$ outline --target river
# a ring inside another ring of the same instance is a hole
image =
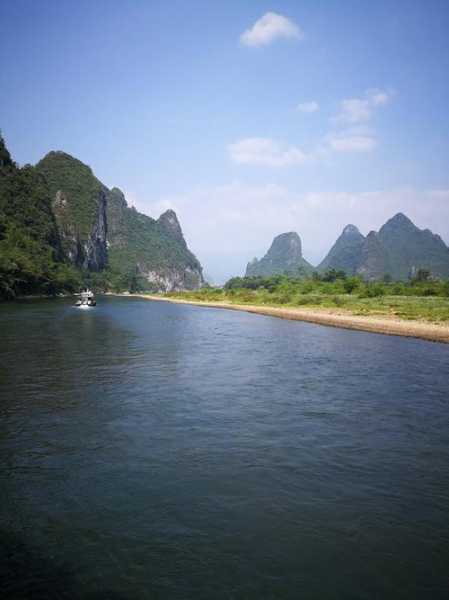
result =
[[[449,583],[449,346],[437,343],[351,331],[231,311],[126,298],[100,297],[97,308],[82,312],[66,300],[40,300],[0,305],[0,448],[2,463],[0,486],[0,517],[2,598],[89,599],[378,599],[447,598]]]

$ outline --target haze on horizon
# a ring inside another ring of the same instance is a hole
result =
[[[242,3],[238,1],[133,1],[61,2],[23,0],[0,5],[1,48],[4,59],[0,76],[0,126],[9,148],[18,163],[35,163],[50,150],[62,149],[88,164],[103,183],[123,189],[129,203],[155,218],[166,208],[176,209],[189,246],[216,282],[244,272],[248,260],[265,253],[275,235],[292,229],[301,235],[305,258],[317,265],[348,222],[356,224],[364,235],[398,212],[405,212],[420,228],[429,228],[449,243],[449,77],[449,7],[446,1],[361,3],[354,0],[329,0],[323,10],[314,2],[279,1]]]

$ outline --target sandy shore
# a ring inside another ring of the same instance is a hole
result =
[[[126,296],[143,298],[148,300],[168,302],[205,307],[218,308],[242,311],[281,318],[308,322],[322,325],[389,335],[395,335],[422,339],[437,342],[449,343],[449,325],[435,324],[417,320],[412,321],[386,317],[363,316],[353,315],[336,310],[328,309],[289,308],[234,304],[223,302],[215,302],[193,301],[146,294],[115,294]]]

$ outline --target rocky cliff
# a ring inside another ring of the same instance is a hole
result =
[[[89,167],[71,156],[63,152],[50,152],[36,165],[36,169],[47,181],[52,199],[52,206],[58,227],[64,253],[76,267],[96,271],[104,269],[107,264],[107,251],[106,242],[107,230],[106,207],[107,202],[105,188],[95,177]]]
[[[255,258],[247,265],[246,272],[246,276],[269,276],[277,274],[304,275],[312,272],[312,266],[302,257],[302,246],[300,236],[295,232],[287,232],[279,235],[275,237],[268,251],[264,257],[259,260]]]
[[[201,265],[188,249],[176,214],[171,209],[155,220],[129,207],[123,194],[118,188],[109,189],[96,178],[91,169],[80,161],[62,152],[51,152],[37,164],[37,168],[47,180],[53,199],[52,205],[58,226],[64,253],[76,267],[93,271],[101,271],[108,265],[115,278],[125,286],[138,279],[141,287],[157,291],[168,291],[184,289],[198,289],[203,283]]]
[[[129,207],[123,194],[118,188],[113,188],[108,195],[108,252],[111,269],[128,274],[134,273],[146,282],[148,289],[167,291],[187,289],[197,289],[203,285],[202,267],[197,259],[189,250],[185,241],[180,224],[174,211],[168,210],[155,220]]]

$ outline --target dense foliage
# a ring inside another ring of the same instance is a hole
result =
[[[50,194],[46,181],[34,168],[29,166],[19,169],[11,160],[2,138],[0,136],[0,298],[11,298],[22,295],[37,294],[54,294],[80,286],[79,274],[63,260],[57,228],[51,208]]]
[[[94,176],[90,168],[82,162],[63,152],[50,152],[36,165],[36,169],[43,175],[48,185],[51,197],[54,198],[58,190],[63,190],[64,194],[67,199],[68,214],[64,215],[75,227],[82,239],[87,238],[91,231],[92,225],[98,210],[98,199],[102,185]]]
[[[353,294],[359,297],[376,297],[388,295],[407,296],[432,296],[449,297],[449,281],[431,279],[428,270],[419,270],[415,277],[406,282],[402,281],[394,282],[388,278],[382,282],[366,282],[362,278],[354,276],[347,277],[344,272],[332,269],[322,274],[314,273],[310,278],[294,278],[283,275],[268,277],[236,277],[229,280],[224,287],[224,291],[255,290],[261,294],[267,292],[276,296],[280,303],[292,301],[296,296],[315,294],[322,295],[345,294]]]
[[[159,220],[155,220],[128,207],[122,193],[116,188],[110,190],[97,179],[87,165],[63,152],[50,152],[34,167],[29,166],[19,169],[12,160],[0,135],[0,298],[12,298],[24,295],[48,295],[74,291],[86,285],[96,290],[131,291],[158,291],[165,280],[178,279],[185,288],[195,288],[202,282],[201,265],[187,247],[175,214],[168,210]]]

